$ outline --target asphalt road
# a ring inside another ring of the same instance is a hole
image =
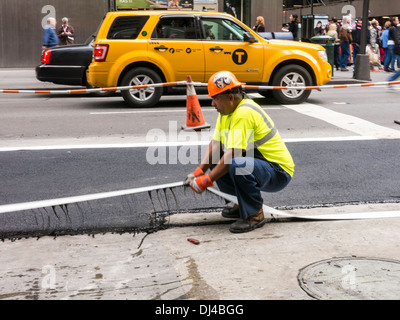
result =
[[[274,220],[263,227],[245,234],[229,233],[230,220],[222,218],[218,210],[205,211],[223,205],[222,199],[199,196],[182,187],[81,203],[74,205],[0,214],[0,238],[13,239],[28,235],[27,239],[4,241],[0,247],[0,299],[34,300],[59,299],[127,299],[156,301],[154,305],[138,302],[139,311],[154,315],[157,307],[167,305],[165,299],[171,299],[174,306],[183,307],[182,301],[236,300],[232,305],[241,305],[243,299],[254,302],[267,299],[315,299],[299,287],[300,270],[333,257],[371,258],[365,268],[350,264],[331,263],[334,273],[315,274],[328,281],[306,281],[328,291],[325,299],[397,299],[399,295],[395,265],[381,269],[376,274],[373,262],[399,261],[399,153],[400,127],[393,120],[400,120],[399,94],[377,87],[330,90],[312,93],[308,102],[298,106],[282,106],[254,95],[256,100],[270,114],[293,155],[296,165],[295,177],[283,192],[264,195],[266,204],[296,215],[333,215],[339,217],[337,221]],[[185,97],[166,97],[156,108],[145,110],[127,109],[120,97],[64,96],[17,94],[0,95],[0,207],[5,204],[128,189],[179,181],[196,166],[196,161],[209,136],[183,134],[178,128],[186,122]],[[55,85],[37,82],[31,70],[0,69],[0,88],[63,88]],[[162,223],[153,212],[197,208],[200,212],[168,216],[166,230],[132,235],[138,225],[147,226]],[[206,121],[213,126],[217,115],[210,105],[209,97],[199,96]],[[84,235],[31,238],[44,230],[52,234],[79,231]],[[343,214],[362,213],[366,219],[342,220]],[[176,161],[174,155],[181,154],[180,160],[188,160],[183,146],[185,142],[194,162]],[[373,213],[398,215],[394,218],[368,219]],[[371,73],[374,81],[385,81],[387,73]],[[258,309],[245,305],[244,316]],[[163,155],[167,161],[154,165],[150,164],[156,159],[162,160]],[[199,246],[189,242],[188,238],[199,239]],[[259,305],[260,311],[266,308],[263,300]],[[338,74],[334,77],[348,77],[352,75]]]
[[[185,96],[170,96],[163,99],[157,107],[149,110],[127,108],[118,94],[112,97],[54,95],[12,94],[0,96],[0,175],[1,179],[0,205],[143,187],[180,181],[196,167],[196,162],[184,164],[180,161],[170,163],[169,154],[176,155],[183,146],[167,145],[180,137],[180,126],[186,124]],[[315,207],[335,204],[377,202],[396,202],[400,200],[400,172],[398,163],[399,155],[400,127],[393,121],[400,118],[398,106],[399,93],[389,93],[383,88],[356,88],[313,92],[307,104],[299,106],[282,106],[256,95],[255,99],[272,117],[294,158],[296,165],[294,179],[284,191],[274,194],[264,194],[265,203],[270,206],[287,208],[300,207]],[[8,86],[4,86],[5,76],[0,83],[5,88],[21,88],[62,87],[36,82],[31,71],[16,70],[8,80]],[[158,152],[166,152],[166,163],[151,164],[149,160],[149,147],[151,142],[166,139],[166,146],[159,147]],[[205,119],[213,126],[217,116],[216,111],[210,107],[210,98],[199,95]],[[2,229],[13,226],[23,229],[32,222],[22,215],[10,214]],[[183,136],[195,145],[209,138],[211,131],[202,136]],[[125,217],[116,215],[106,221],[111,225],[123,225]],[[195,146],[190,149],[193,154],[192,160],[201,158],[201,146]],[[158,129],[158,139],[148,137]],[[95,228],[97,223],[89,224]]]

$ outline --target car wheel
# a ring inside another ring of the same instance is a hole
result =
[[[299,86],[297,87],[312,86],[312,80],[311,76],[308,71],[304,68],[298,65],[287,65],[282,68],[278,71],[274,77],[273,82],[273,86],[277,86],[288,87],[286,86],[294,87]],[[311,93],[311,90],[297,89],[288,89],[286,90],[273,90],[273,96],[279,103],[284,104],[299,104],[307,100],[307,99]]]
[[[151,88],[136,89],[126,90],[122,90],[121,93],[126,103],[131,107],[152,107],[157,104],[161,97],[163,92],[163,88],[159,88],[149,87]],[[123,86],[148,85],[150,84],[161,83],[162,81],[159,75],[154,71],[148,68],[136,68],[129,71],[123,78],[121,84]]]

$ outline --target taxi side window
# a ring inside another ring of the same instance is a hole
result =
[[[233,21],[227,19],[209,18],[201,18],[203,33],[203,38],[206,40],[229,41],[243,41],[243,35],[247,30],[237,24]]]
[[[168,17],[166,18],[161,18],[154,31],[153,30],[152,39],[197,39],[195,24],[194,18],[190,17]]]
[[[148,16],[130,16],[126,17],[117,17],[110,28],[107,39],[136,39],[145,24],[149,18]]]

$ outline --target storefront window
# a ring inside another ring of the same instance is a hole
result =
[[[292,9],[307,8],[311,6],[311,2],[314,6],[318,6],[322,5],[325,6],[332,3],[339,2],[352,2],[348,0],[283,0],[283,7],[286,9]]]

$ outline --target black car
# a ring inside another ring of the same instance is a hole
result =
[[[84,44],[55,47],[50,49],[44,50],[42,54],[42,63],[36,67],[36,76],[38,80],[46,82],[52,82],[56,84],[85,86],[90,87],[86,80],[86,71],[92,60],[93,50],[92,44],[95,38],[95,35],[91,35]]]

